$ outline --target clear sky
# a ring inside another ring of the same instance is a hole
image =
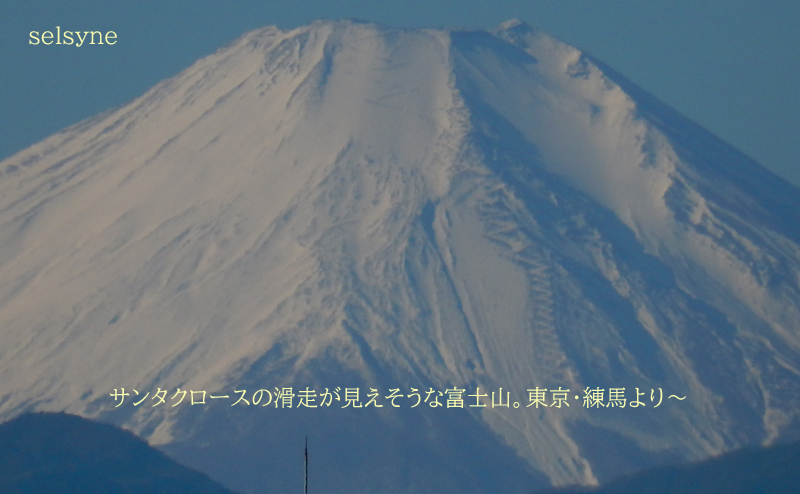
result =
[[[800,185],[800,0],[415,0],[141,0],[120,2],[89,0],[0,0],[0,160],[71,124],[136,97],[161,80],[176,73],[245,32],[268,24],[290,29],[318,19],[355,18],[403,27],[459,27],[488,29],[516,17],[599,58],[648,91],[791,182]],[[116,31],[118,38],[115,46],[29,46],[29,31],[55,31],[57,25],[63,30]]]

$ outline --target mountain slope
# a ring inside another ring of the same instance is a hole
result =
[[[800,461],[800,444],[795,443],[774,445],[768,448],[750,448],[733,452],[695,464],[657,467],[634,475],[614,480],[602,486],[591,489],[586,487],[558,488],[536,491],[536,494],[573,494],[577,493],[616,494],[636,493],[657,494],[728,494],[797,492],[800,488],[800,475],[797,470],[797,466]]]
[[[318,449],[317,479],[331,492],[451,492],[522,491],[544,484],[595,483],[648,465],[706,457],[735,447],[797,436],[800,387],[798,191],[579,51],[515,21],[489,32],[402,30],[351,22],[319,22],[289,32],[268,27],[248,34],[128,104],[67,129],[0,164],[0,328],[0,414],[11,416],[28,409],[68,411],[124,425],[183,461],[242,491],[295,489],[301,462],[299,446],[308,433]],[[245,405],[231,406],[242,389],[250,402],[259,388],[274,392],[290,387],[294,390],[341,391],[341,400],[316,408]],[[206,391],[204,405],[153,402],[156,393],[178,394],[178,390]],[[623,389],[626,407],[584,406],[585,390],[600,389],[606,406],[613,388]],[[343,409],[345,388],[359,388],[362,405],[376,392],[382,408]],[[464,389],[464,408],[430,407],[432,397],[454,388]],[[547,406],[530,406],[529,388],[547,388]],[[553,407],[555,389],[569,389],[566,406]],[[492,406],[491,393],[509,393],[506,407]],[[108,394],[124,387],[130,396],[122,403]],[[387,397],[395,388],[402,397],[395,409]],[[481,408],[469,394],[485,393]]]
[[[7,494],[19,493],[54,492],[69,494],[105,493],[110,494],[142,492],[172,494],[178,492],[190,492],[212,494],[233,494],[212,482],[205,476],[174,463],[158,451],[148,447],[146,443],[129,433],[105,424],[99,424],[67,414],[38,413],[23,415],[0,425],[0,489]]]

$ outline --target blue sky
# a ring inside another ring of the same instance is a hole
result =
[[[795,0],[664,0],[643,2],[639,0],[405,0],[289,0],[267,1],[245,0],[143,0],[128,2],[26,0],[2,0],[0,7],[0,160],[69,125],[125,102],[249,30],[266,25],[292,28],[322,18],[356,18],[404,27],[460,27],[488,29],[516,17],[599,58],[648,91],[793,183],[800,184],[800,96],[797,90],[800,71],[800,3]],[[57,25],[63,30],[114,30],[119,37],[115,46],[29,46],[29,31],[54,31]]]

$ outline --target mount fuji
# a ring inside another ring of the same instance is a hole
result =
[[[333,493],[389,492],[448,493],[525,492],[548,485],[592,484],[651,465],[702,459],[744,446],[800,438],[800,191],[588,55],[516,20],[487,31],[397,29],[351,21],[322,21],[287,32],[270,26],[249,33],[129,103],[61,131],[0,163],[0,420],[29,411],[64,411],[124,426],[178,460],[241,492],[297,492],[303,481],[303,440],[309,436],[309,490]],[[300,395],[314,390],[316,407],[302,406]],[[462,407],[448,390],[464,389]]]

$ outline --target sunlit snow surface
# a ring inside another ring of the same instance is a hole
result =
[[[519,22],[505,23],[496,32],[403,30],[351,22],[320,22],[291,31],[265,28],[246,35],[128,104],[67,129],[0,163],[0,416],[6,419],[28,409],[68,411],[121,424],[233,488],[251,492],[294,490],[302,480],[302,437],[311,435],[315,461],[311,485],[330,492],[524,492],[547,483],[591,483],[653,463],[702,458],[740,445],[766,443],[800,434],[800,192],[583,53]],[[321,410],[232,406],[237,390],[284,387],[318,390],[351,387],[379,389],[383,408],[341,409],[343,401]],[[455,386],[471,392],[510,391],[521,408],[434,408],[403,398],[396,409],[384,398],[394,388],[444,391]],[[625,387],[628,401],[642,391],[643,408],[586,409],[575,399],[586,388]],[[160,389],[204,390],[234,397],[198,405],[132,401]],[[569,408],[528,408],[528,388],[571,389]],[[141,392],[117,408],[109,393],[121,387]],[[665,399],[657,409],[649,398],[661,388]]]

